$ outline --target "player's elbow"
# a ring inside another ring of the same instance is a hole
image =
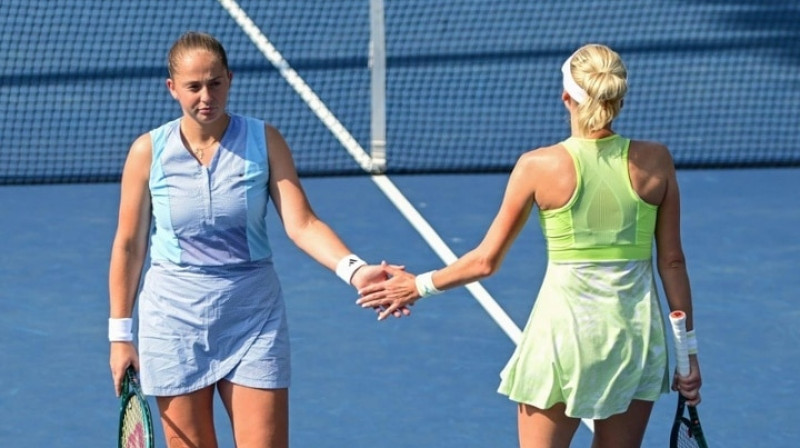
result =
[[[302,219],[288,220],[284,222],[284,229],[289,239],[297,246],[302,247],[303,243],[309,239],[313,232],[314,226],[316,223],[316,218],[313,216],[308,216]]]
[[[299,246],[302,241],[302,230],[292,227],[285,227],[284,231],[285,231],[286,235],[295,245]]]
[[[686,260],[682,251],[678,251],[659,255],[658,258],[657,264],[659,272],[664,273],[669,272],[673,272],[686,269]]]
[[[112,244],[112,254],[118,257],[137,259],[143,258],[146,252],[146,238],[137,237],[137,235],[123,235],[117,234]]]
[[[481,278],[485,278],[490,276],[494,274],[497,270],[498,266],[490,262],[482,262],[478,267],[476,274]]]
[[[471,263],[472,276],[476,278],[485,278],[491,276],[499,270],[500,265],[499,260],[490,257],[482,256],[476,254]]]

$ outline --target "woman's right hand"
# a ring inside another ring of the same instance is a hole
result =
[[[122,383],[128,367],[132,366],[138,373],[139,369],[139,362],[138,353],[133,343],[129,341],[116,341],[110,343],[110,368],[117,398],[121,393]]]
[[[359,289],[359,293],[361,297],[357,300],[357,304],[363,307],[378,307],[383,310],[379,315],[379,320],[383,320],[397,310],[407,308],[413,306],[414,302],[420,298],[415,282],[415,275],[391,265],[383,266],[389,278],[385,281],[369,285]]]

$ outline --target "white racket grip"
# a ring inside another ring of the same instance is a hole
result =
[[[676,355],[676,359],[678,374],[682,376],[687,376],[690,372],[688,348],[688,339],[686,333],[686,327],[685,323],[686,317],[685,312],[678,310],[672,312],[669,316],[674,336]]]

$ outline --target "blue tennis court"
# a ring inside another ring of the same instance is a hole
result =
[[[509,338],[464,287],[418,303],[410,318],[377,323],[372,313],[354,306],[354,292],[290,244],[272,215],[272,237],[277,265],[286,293],[293,345],[294,377],[290,400],[292,447],[514,447],[516,442],[515,406],[496,392],[498,374],[514,347]],[[8,239],[0,269],[0,345],[5,358],[0,365],[0,445],[5,446],[57,446],[67,448],[114,445],[117,409],[107,365],[107,261],[115,224],[118,184],[79,185],[0,187],[1,229]],[[681,171],[685,248],[690,264],[705,385],[701,416],[711,444],[724,447],[793,446],[800,438],[794,421],[800,389],[795,372],[800,362],[800,311],[793,301],[800,282],[795,272],[800,250],[793,226],[800,221],[800,202],[795,193],[800,182],[798,169]],[[404,263],[411,272],[432,269],[442,265],[433,251],[368,177],[305,179],[304,184],[315,208],[363,258]],[[506,175],[398,176],[391,179],[457,255],[479,242],[502,196]],[[525,322],[544,267],[542,240],[535,220],[529,223],[498,274],[482,285],[520,328]],[[645,438],[645,447],[666,447],[676,395],[672,394],[658,401]],[[581,427],[572,446],[588,446],[591,436],[588,427]],[[221,446],[232,446],[222,424]]]
[[[719,0],[596,0],[589,15],[583,1],[537,2],[466,0],[385,2],[385,93],[380,101],[371,99],[376,62],[371,34],[375,18],[367,1],[240,0],[107,2],[102,0],[4,0],[0,9],[0,136],[0,229],[6,238],[0,269],[0,447],[114,447],[119,413],[108,366],[108,259],[117,216],[120,169],[133,138],[180,113],[164,87],[166,50],[187,29],[208,31],[224,42],[235,77],[229,110],[275,123],[287,138],[314,208],[363,259],[405,264],[412,273],[433,269],[477,245],[497,210],[511,166],[523,150],[564,138],[567,127],[559,98],[559,64],[577,47],[592,40],[618,49],[629,69],[630,91],[616,128],[622,135],[664,141],[676,155],[683,198],[683,235],[692,283],[704,381],[701,417],[710,443],[715,447],[796,446],[798,442],[800,339],[799,275],[800,173],[800,96],[796,74],[800,65],[800,8],[796,1]],[[526,322],[545,267],[544,245],[535,219],[531,220],[498,273],[475,289],[460,288],[418,303],[411,318],[381,322],[355,305],[356,293],[289,243],[275,215],[270,213],[271,240],[287,303],[292,336],[293,372],[290,412],[292,446],[301,448],[514,447],[517,442],[515,405],[496,392],[500,371],[514,349],[514,336]],[[643,446],[666,447],[676,399],[673,393],[657,402]],[[384,175],[371,177],[373,127],[379,109],[384,107],[387,150]],[[590,446],[591,428],[581,425],[573,446]],[[227,425],[220,424],[221,446],[233,446]]]

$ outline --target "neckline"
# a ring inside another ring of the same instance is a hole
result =
[[[196,154],[188,145],[188,141],[182,131],[181,124],[184,118],[183,117],[178,120],[178,130],[182,145],[186,153],[201,167],[208,169],[213,165],[218,156],[219,151],[227,137],[232,123],[234,120],[234,115],[227,112],[228,122],[216,143],[208,146],[204,151],[214,149],[213,153],[206,164],[198,158]]]
[[[575,136],[570,136],[569,139],[575,141],[581,141],[579,142],[598,144],[609,141],[614,140],[621,137],[619,134],[616,133],[600,138],[591,138]]]

